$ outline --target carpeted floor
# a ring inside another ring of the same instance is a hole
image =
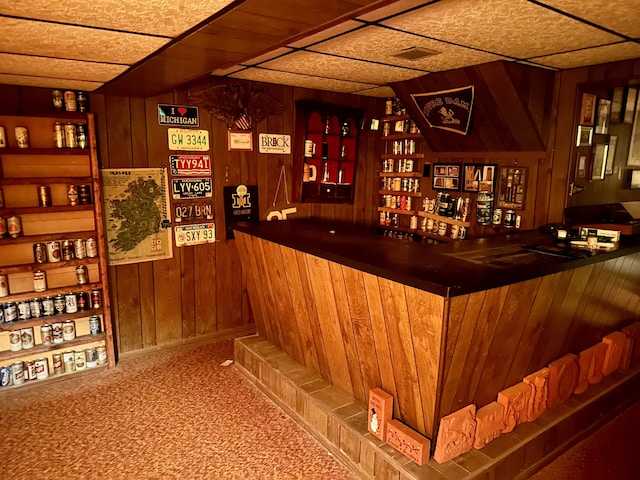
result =
[[[233,357],[232,340],[206,344],[190,344],[153,350],[123,359],[115,369],[45,385],[9,390],[0,394],[0,479],[64,479],[159,479],[332,480],[351,480],[356,478],[322,447],[252,385],[245,381],[233,368],[220,365]],[[535,480],[624,480],[637,478],[635,467],[640,449],[640,403],[636,405],[547,466],[535,476]]]

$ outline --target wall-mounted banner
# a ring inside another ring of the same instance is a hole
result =
[[[197,130],[174,128],[168,128],[168,144],[169,150],[192,151],[207,151],[210,149],[209,138],[209,130]]]
[[[427,121],[430,127],[442,129],[464,135],[468,134],[472,112],[474,96],[474,85],[461,88],[436,92],[417,94],[412,94],[411,96]]]
[[[290,135],[272,134],[259,134],[259,153],[284,154],[291,154],[291,139]]]
[[[211,164],[209,155],[170,155],[169,159],[172,176],[192,176],[211,175]]]
[[[202,198],[213,197],[212,179],[206,177],[204,178],[184,178],[172,179],[171,183],[172,189],[172,198],[175,199]]]
[[[159,125],[175,125],[195,127],[199,127],[199,122],[198,107],[194,106],[168,105],[169,104],[158,104],[158,121]]]
[[[257,185],[241,185],[235,186],[225,186],[223,190],[224,197],[224,201],[226,232],[227,239],[234,239],[233,227],[235,223],[243,221],[250,222],[255,222],[259,221],[258,193],[258,189]]]

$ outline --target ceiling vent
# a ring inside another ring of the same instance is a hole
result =
[[[435,55],[440,53],[436,51],[418,47],[409,47],[411,48],[404,49],[397,53],[392,55],[394,57],[406,60],[416,60]]]

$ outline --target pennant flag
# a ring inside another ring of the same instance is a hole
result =
[[[427,121],[430,127],[442,129],[464,135],[468,134],[473,106],[474,92],[474,85],[461,88],[436,92],[416,94],[410,94]]]

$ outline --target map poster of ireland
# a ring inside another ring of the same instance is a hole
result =
[[[169,213],[169,194],[166,168],[125,168],[123,169],[102,169],[101,174],[103,190],[106,227],[107,259],[110,266],[172,258],[172,246],[171,225]]]

